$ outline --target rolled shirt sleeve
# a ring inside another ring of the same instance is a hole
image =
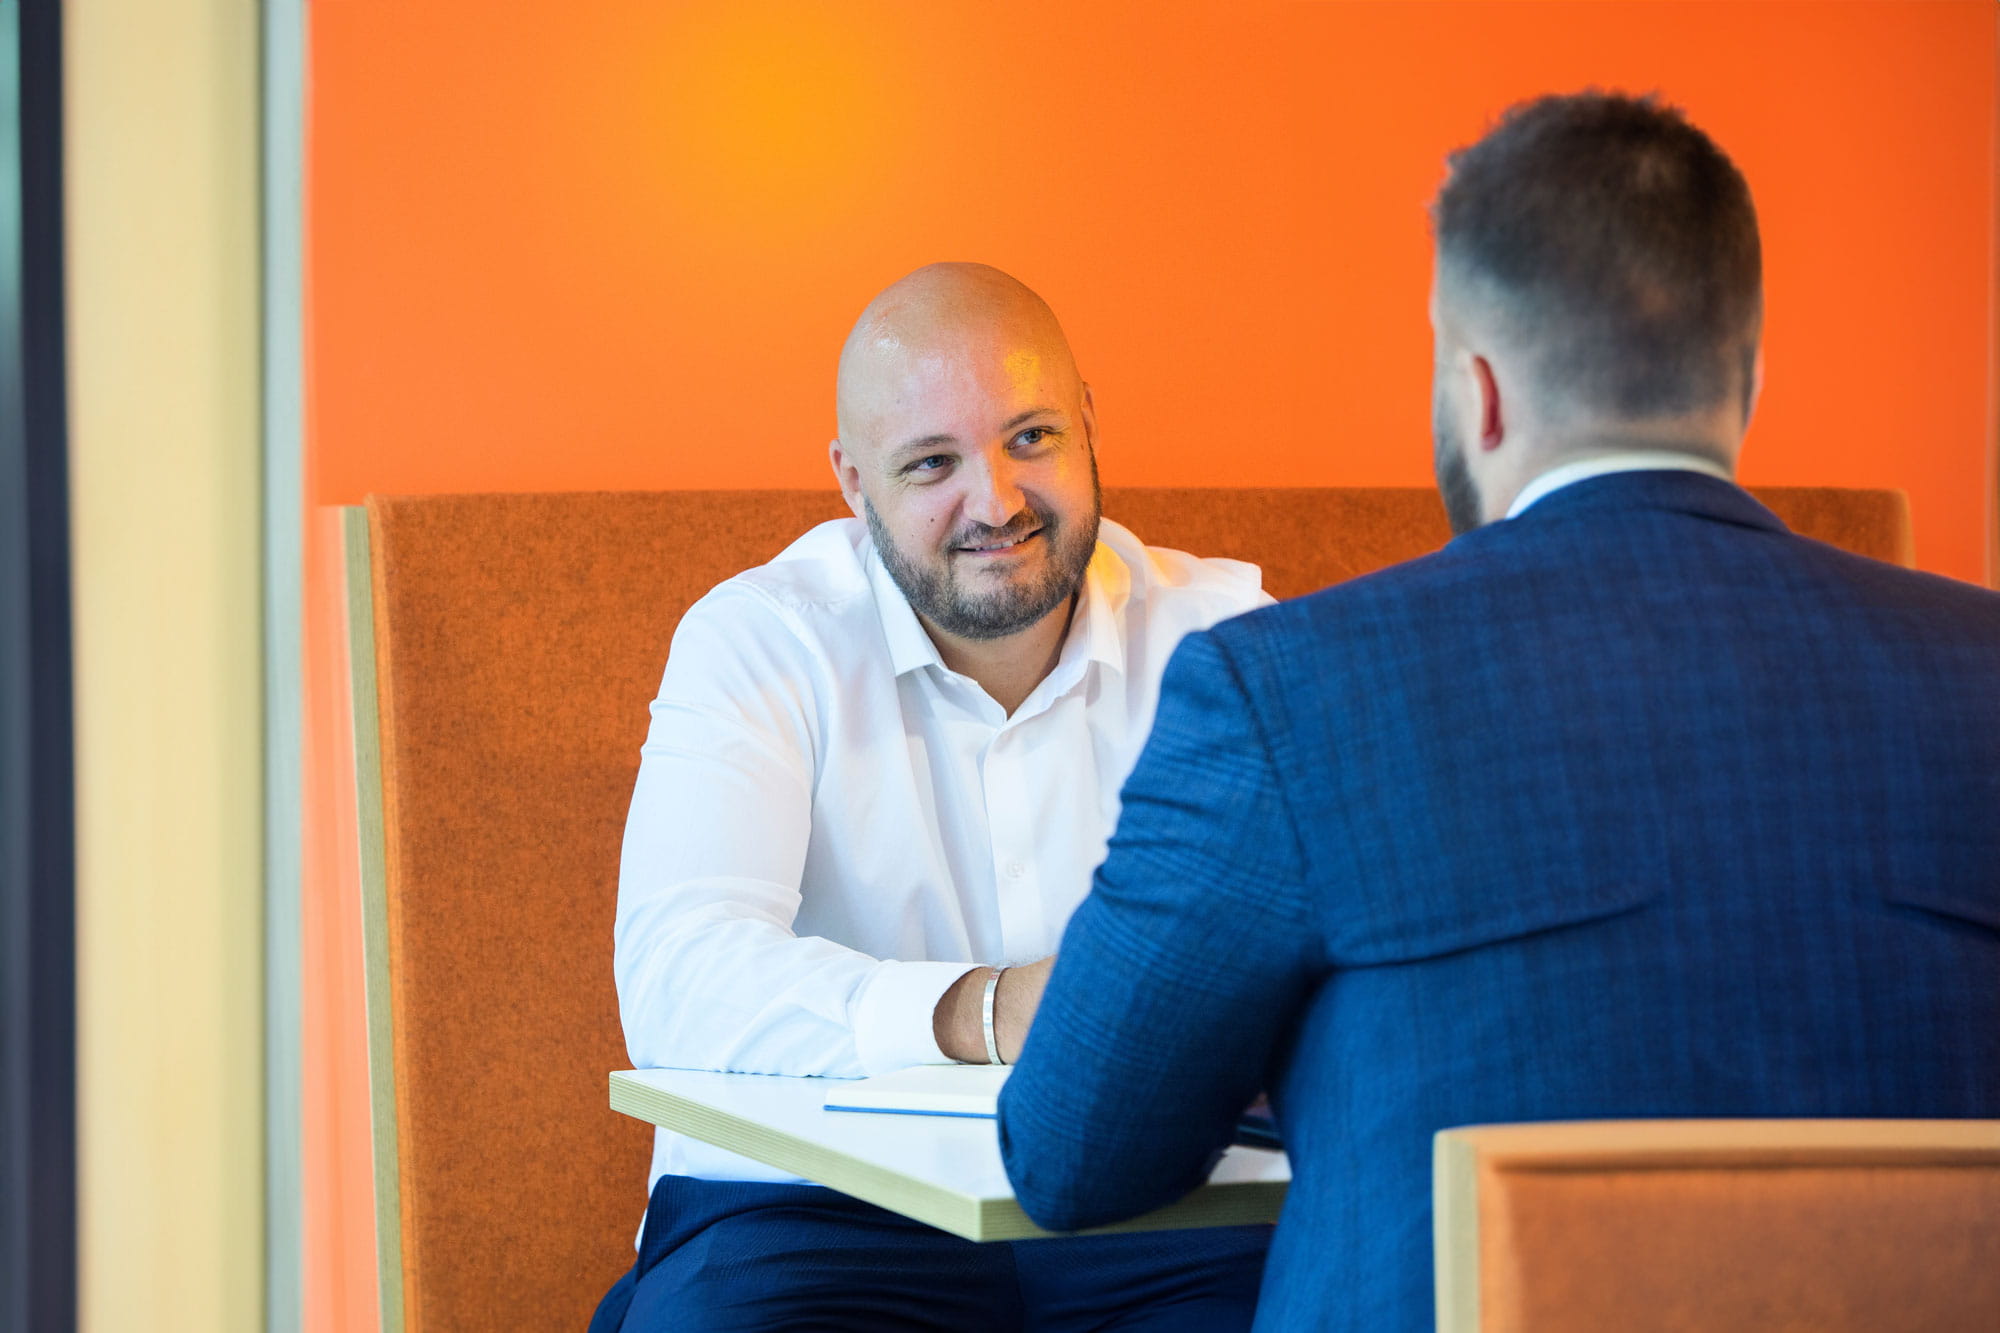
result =
[[[972,969],[962,962],[887,961],[880,963],[862,987],[852,1011],[857,1060],[863,1072],[871,1076],[916,1064],[951,1063],[936,1043],[933,1013],[945,990]]]

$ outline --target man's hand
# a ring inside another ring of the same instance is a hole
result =
[[[964,1063],[987,1063],[981,1010],[985,986],[995,969],[981,966],[966,973],[941,996],[933,1015],[934,1034],[944,1055]],[[1018,1058],[1056,957],[1052,955],[1033,963],[1009,968],[1002,973],[995,997],[994,1017],[996,1040],[1002,1060],[1010,1064]]]

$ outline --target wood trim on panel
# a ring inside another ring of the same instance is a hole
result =
[[[1433,1161],[1433,1229],[1437,1333],[1479,1333],[1479,1237],[1477,1188],[1478,1152],[1475,1143],[1460,1131],[1443,1131],[1434,1136]]]
[[[394,1049],[380,724],[370,535],[367,511],[359,506],[342,509],[361,881],[375,1198],[377,1259],[381,1322],[383,1333],[400,1333],[404,1326],[403,1258]]]
[[[1634,1170],[1710,1166],[1777,1166],[1875,1162],[1923,1166],[2000,1160],[2000,1120],[1840,1119],[1693,1119],[1550,1122],[1467,1127],[1439,1132],[1438,1141],[1470,1153],[1483,1170]]]

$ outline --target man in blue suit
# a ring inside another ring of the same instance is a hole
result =
[[[1866,560],[1796,536],[1730,479],[1758,382],[1761,281],[1756,219],[1743,177],[1705,134],[1653,101],[1587,93],[1518,106],[1459,155],[1434,206],[1435,470],[1457,537],[1436,554],[1190,635],[1170,663],[1152,737],[1124,791],[1121,824],[1075,918],[1000,1113],[1001,1145],[1024,1208],[1052,1229],[1101,1225],[1167,1203],[1201,1181],[1246,1103],[1268,1088],[1295,1174],[1262,1287],[1259,1328],[1422,1329],[1433,1317],[1429,1145],[1436,1129],[1469,1123],[1650,1116],[2000,1116],[2000,595]]]

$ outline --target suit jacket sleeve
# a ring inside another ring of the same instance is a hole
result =
[[[1006,1167],[1025,1211],[1041,1226],[1061,1231],[1106,1224],[1167,1203],[1204,1181],[1243,1108],[1263,1089],[1274,1053],[1324,966],[1324,939],[1306,891],[1303,855],[1255,702],[1218,635],[1189,635],[1168,665],[1152,735],[1124,790],[1121,820],[1087,898],[1074,915],[1019,1064],[1001,1098],[999,1132]]]

